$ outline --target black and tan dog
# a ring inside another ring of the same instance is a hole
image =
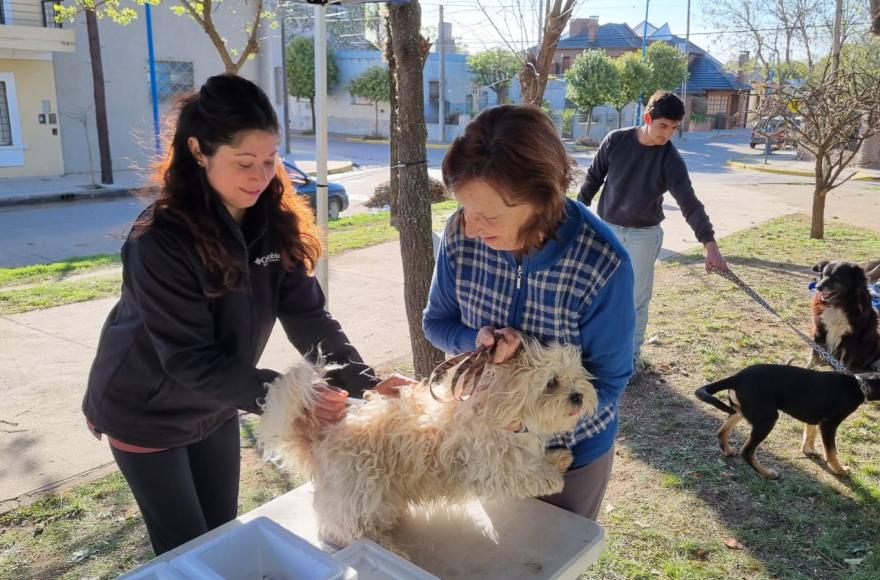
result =
[[[805,423],[802,451],[805,455],[817,455],[814,446],[817,427],[821,434],[826,462],[830,470],[837,475],[845,475],[849,470],[839,464],[837,455],[835,437],[838,426],[866,400],[880,399],[880,378],[868,378],[869,394],[866,398],[854,376],[832,371],[820,371],[787,365],[759,364],[744,369],[732,376],[707,385],[695,391],[695,395],[701,400],[729,414],[717,433],[722,452],[729,457],[737,453],[729,444],[729,433],[743,417],[752,425],[751,433],[740,451],[746,462],[766,479],[777,479],[777,471],[764,468],[755,457],[756,450],[773,429],[781,411]],[[713,395],[727,389],[730,402],[729,406]]]
[[[846,367],[853,372],[872,370],[872,366],[880,360],[880,332],[877,313],[873,308],[864,270],[858,264],[842,261],[820,262],[813,269],[820,273],[815,293],[811,300],[811,307],[813,323],[813,340],[825,348]],[[818,354],[812,352],[810,366],[819,363]]]

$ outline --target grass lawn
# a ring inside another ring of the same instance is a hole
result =
[[[774,483],[762,479],[738,457],[722,457],[715,434],[723,413],[696,400],[692,392],[704,383],[732,373],[753,362],[806,362],[809,349],[791,332],[725,279],[704,273],[701,257],[694,253],[658,265],[647,346],[642,350],[648,366],[627,390],[621,404],[621,428],[612,478],[599,521],[606,530],[606,547],[599,562],[584,572],[584,578],[813,578],[880,579],[880,461],[880,408],[866,405],[842,425],[838,435],[840,461],[852,469],[851,478],[838,478],[827,472],[823,462],[800,455],[800,424],[784,416],[758,453],[765,466],[779,470],[782,479]],[[111,577],[149,558],[145,532],[126,487],[118,476],[109,476],[0,515],[0,577]],[[808,240],[809,219],[790,215],[728,237],[719,242],[733,270],[790,320],[806,331],[809,318],[807,291],[811,265],[822,258],[840,257],[860,261],[880,254],[880,234],[829,222],[824,241]],[[291,488],[289,482],[269,465],[260,463],[252,449],[243,450],[243,511]],[[743,443],[748,427],[742,423],[731,436],[734,445]]]
[[[71,259],[54,263],[11,268],[0,268],[0,315],[11,314],[118,295],[121,283],[120,254],[109,255],[98,255]],[[329,222],[328,251],[329,256],[397,239],[399,235],[397,230],[390,225],[388,212],[358,214]],[[432,204],[433,230],[441,230],[446,219],[457,205],[453,200]]]

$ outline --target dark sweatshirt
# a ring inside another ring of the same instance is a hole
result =
[[[265,384],[279,375],[274,370],[256,368],[277,319],[281,322],[289,340],[298,351],[314,362],[320,352],[326,362],[344,365],[327,374],[330,382],[349,391],[355,397],[379,382],[326,309],[324,296],[316,280],[301,265],[288,272],[282,268],[279,253],[284,250],[269,226],[265,196],[247,212],[241,228],[218,201],[208,211],[216,213],[224,240],[240,256],[248,273],[246,287],[214,298],[206,297],[205,290],[212,287],[188,227],[160,215],[148,231],[139,237],[130,236],[122,248],[123,282],[121,297],[104,326],[83,403],[83,412],[97,430],[130,445],[167,448],[186,445],[202,440],[240,410],[259,412],[257,401],[267,393]]]
[[[669,191],[677,202],[687,222],[701,243],[714,242],[714,230],[702,204],[696,197],[685,163],[677,150],[671,142],[658,146],[645,146],[638,141],[637,128],[615,130],[608,134],[602,142],[588,170],[585,182],[577,198],[588,206],[604,182],[604,188],[598,204],[598,215],[608,223],[625,227],[650,227],[658,225],[665,217],[662,208],[663,193]]]

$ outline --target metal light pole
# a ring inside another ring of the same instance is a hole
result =
[[[149,75],[151,94],[151,104],[154,127],[154,141],[155,153],[158,158],[161,154],[160,123],[159,117],[158,94],[154,50],[151,13],[151,4],[145,4],[145,18],[148,53]]]
[[[647,39],[649,0],[646,0],[646,9],[643,29],[642,46],[642,52],[641,59],[643,63],[646,58]],[[637,105],[635,124],[637,126],[641,125],[641,116],[642,99],[640,98]]]
[[[327,131],[327,71],[326,46],[327,42],[326,19],[326,4],[315,4],[314,10],[315,30],[314,52],[315,56],[315,109],[316,131],[316,204],[317,222],[324,244],[328,239],[328,204],[327,159],[328,140]],[[329,303],[329,269],[326,256],[319,258],[316,268],[317,279],[325,295],[326,299]]]

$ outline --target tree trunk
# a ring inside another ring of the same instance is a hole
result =
[[[588,110],[587,125],[587,129],[585,137],[588,141],[590,139],[590,135],[592,122],[592,111],[593,111],[592,107]]]
[[[810,235],[811,239],[824,239],[824,214],[826,197],[828,190],[817,187],[813,195],[812,214]]]
[[[101,171],[101,182],[105,184],[113,184],[112,158],[110,149],[103,68],[98,25],[97,18],[94,10],[86,10],[85,15],[92,73],[96,123]]]
[[[309,99],[311,113],[312,129],[311,131],[314,135],[316,132],[316,125],[315,108],[314,104],[315,96],[311,96]]]
[[[543,101],[543,96],[549,77],[549,73],[558,42],[568,23],[575,5],[575,0],[548,0],[545,11],[545,16],[541,42],[537,53],[526,52],[524,63],[519,76],[520,80],[523,103],[540,107]]]
[[[377,138],[380,136],[379,129],[379,120],[378,101],[374,103],[375,118],[374,127],[374,134]]]
[[[497,96],[497,104],[505,104],[508,99],[508,86],[499,87],[496,94]]]
[[[389,101],[390,110],[389,129],[390,144],[389,149],[390,171],[390,180],[389,184],[391,201],[390,222],[391,226],[397,228],[398,203],[400,183],[400,170],[398,166],[399,162],[398,145],[397,141],[394,137],[394,129],[397,125],[398,111],[399,104],[398,100],[397,83],[398,70],[397,63],[393,50],[390,18],[385,18],[386,34],[385,54],[388,66],[390,96]]]
[[[622,111],[625,106],[624,104],[624,106],[617,109],[616,108],[617,114],[617,129],[620,129],[622,126]]]
[[[399,212],[397,220],[400,233],[400,244],[404,275],[405,303],[411,340],[415,374],[428,377],[433,368],[444,358],[443,353],[431,345],[422,332],[421,319],[423,310],[426,305],[434,264],[431,225],[431,210],[426,155],[426,129],[423,106],[423,80],[420,37],[421,9],[417,0],[405,4],[388,4],[392,48],[396,64],[397,95],[407,95],[407,99],[398,99],[397,124],[392,128],[391,141],[397,143],[399,157],[404,166],[400,170]]]

